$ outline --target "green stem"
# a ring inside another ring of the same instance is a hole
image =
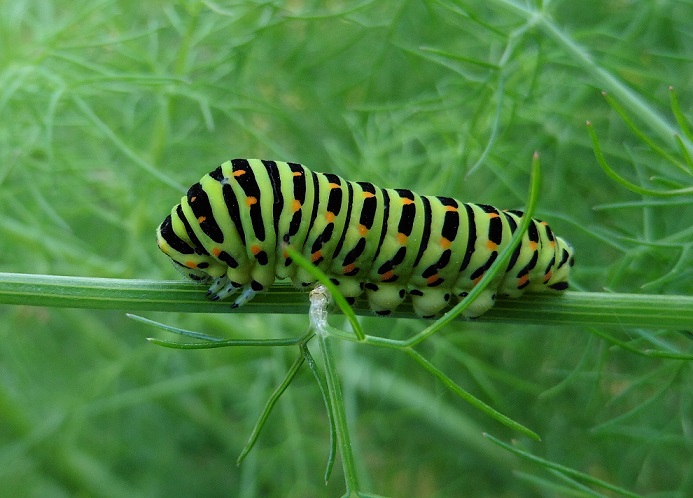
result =
[[[304,362],[304,357],[301,353],[291,366],[280,385],[275,389],[266,403],[252,431],[246,444],[237,459],[237,465],[240,465],[241,463],[256,443],[260,433],[266,422],[272,410],[281,396],[293,380]]]
[[[404,352],[417,361],[424,368],[440,380],[445,386],[471,405],[481,411],[508,427],[521,433],[535,440],[540,441],[541,439],[539,435],[533,431],[525,427],[507,416],[501,413],[463,389],[449,377],[419,353],[410,348],[405,348]]]
[[[226,302],[212,302],[205,299],[203,286],[183,282],[75,277],[8,273],[0,273],[0,304],[70,308],[140,311],[158,311],[200,313],[231,313],[230,304]],[[678,330],[693,330],[693,296],[580,292],[569,292],[558,294],[525,294],[520,299],[498,298],[493,309],[473,322],[586,326],[600,327],[607,326]],[[308,314],[307,292],[280,283],[232,313]],[[405,303],[392,316],[401,318],[416,318],[410,305]],[[354,308],[358,315],[372,316],[365,301],[361,299]]]
[[[577,471],[573,469],[539,457],[510,445],[488,434],[483,435],[495,444],[525,459],[538,464],[545,468],[557,471],[563,474],[602,488],[606,489],[615,493],[633,498],[637,498],[640,496],[625,489],[612,485],[605,481],[596,478],[588,474]]]
[[[342,391],[339,381],[339,376],[329,337],[319,331],[316,335],[324,360],[327,384],[329,397],[335,422],[337,439],[340,450],[347,488],[347,492],[345,496],[358,492],[359,486],[356,467],[353,455]]]

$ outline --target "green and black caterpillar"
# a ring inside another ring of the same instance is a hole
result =
[[[313,172],[298,163],[251,159],[233,159],[222,164],[193,185],[157,229],[158,247],[192,279],[211,284],[207,293],[211,300],[222,300],[242,289],[232,307],[240,306],[268,287],[278,278],[290,278],[295,286],[308,287],[314,283],[313,277],[289,258],[284,246],[292,246],[324,271],[351,302],[364,292],[374,313],[387,316],[409,294],[416,314],[425,317],[435,316],[451,302],[466,296],[488,269],[511,238],[523,213],[519,211],[501,211],[489,205],[462,203],[450,197],[422,196],[406,189],[382,189],[370,183],[347,181],[334,174]],[[465,311],[467,316],[479,316],[493,305],[496,294],[517,297],[525,291],[566,290],[569,272],[574,263],[572,247],[560,237],[556,237],[545,222],[533,220],[506,268]]]

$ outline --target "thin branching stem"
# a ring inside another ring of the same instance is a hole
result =
[[[315,331],[323,358],[330,404],[335,424],[337,440],[341,455],[347,490],[346,496],[359,491],[359,481],[350,439],[350,435],[338,369],[332,348],[329,332],[326,328],[327,306],[329,299],[326,288],[319,286],[311,294],[311,304],[310,319],[311,325]]]
[[[624,496],[632,498],[639,498],[639,495],[584,473],[539,457],[510,445],[488,434],[483,435],[495,444],[509,451],[522,458],[540,465],[545,468],[554,470],[563,474]]]

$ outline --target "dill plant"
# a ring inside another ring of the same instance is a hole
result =
[[[240,467],[233,466],[269,397],[297,361],[294,347],[231,347],[192,351],[157,348],[143,340],[153,329],[121,313],[140,310],[151,319],[228,340],[267,339],[299,342],[307,326],[308,299],[279,286],[242,313],[216,313],[191,284],[164,282],[178,278],[153,244],[153,230],[187,185],[227,157],[264,157],[295,161],[351,179],[514,208],[526,203],[532,152],[541,152],[544,175],[537,211],[576,247],[575,296],[557,304],[530,300],[507,304],[497,317],[471,323],[451,322],[418,346],[417,353],[471,395],[531,431],[523,434],[459,399],[444,380],[407,354],[336,340],[326,349],[308,341],[301,351],[320,362],[329,352],[349,433],[357,492],[395,496],[600,495],[693,495],[690,465],[692,240],[690,86],[692,40],[687,32],[693,9],[689,2],[469,2],[450,0],[423,2],[160,2],[148,4],[108,0],[65,4],[17,0],[0,4],[0,265],[1,409],[0,483],[12,495],[129,495],[338,496],[344,492],[344,470],[337,464],[325,488],[331,424],[318,383],[302,367],[267,416],[262,432]],[[427,321],[358,317],[361,328],[385,339],[405,341],[428,327]],[[348,331],[347,321],[334,313],[329,324]],[[277,315],[271,311],[300,308],[301,315]],[[631,321],[605,320],[628,312]]]

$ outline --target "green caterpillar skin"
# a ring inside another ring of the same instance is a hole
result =
[[[522,216],[521,211],[500,211],[489,205],[463,203],[448,197],[422,196],[405,189],[382,189],[370,183],[346,181],[334,174],[315,173],[300,164],[256,159],[234,159],[224,163],[194,184],[157,229],[157,246],[193,280],[212,283],[207,294],[213,300],[224,299],[242,289],[232,307],[242,305],[279,278],[290,278],[295,286],[306,287],[314,284],[314,279],[290,259],[284,250],[285,244],[295,248],[324,271],[351,301],[365,292],[371,308],[378,314],[386,315],[396,308],[408,294],[418,315],[429,318],[444,310],[452,298],[463,298],[480,279],[510,239]],[[468,317],[479,316],[491,307],[497,294],[517,297],[525,291],[563,290],[567,288],[569,272],[574,263],[572,246],[559,237],[555,237],[546,222],[532,220],[520,246],[514,252],[506,270],[465,310]]]

